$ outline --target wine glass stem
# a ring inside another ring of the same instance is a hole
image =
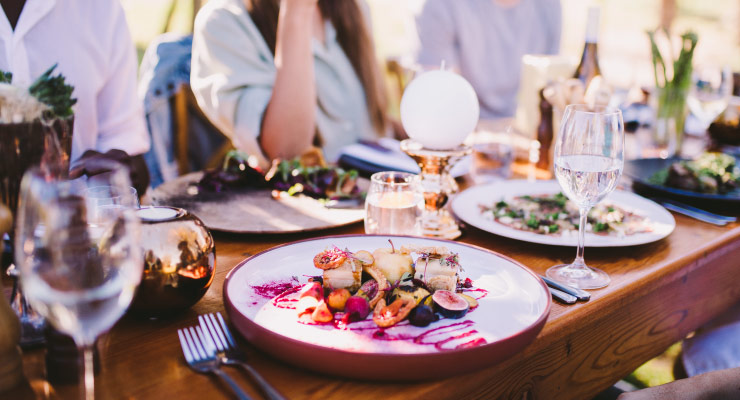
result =
[[[84,368],[80,368],[80,382],[82,397],[85,400],[94,400],[94,364],[93,345],[84,345],[79,349],[81,354],[82,366]]]
[[[586,265],[584,260],[585,238],[585,233],[587,221],[588,212],[590,208],[585,208],[583,207],[579,209],[580,217],[579,228],[578,241],[577,254],[575,259],[573,263],[572,262],[572,267],[580,269],[585,269]]]

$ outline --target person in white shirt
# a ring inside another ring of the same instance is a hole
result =
[[[150,142],[145,123],[143,109],[136,93],[137,59],[122,7],[118,1],[106,0],[0,0],[1,9],[0,24],[0,70],[13,73],[13,83],[28,85],[51,66],[58,63],[56,72],[61,73],[74,88],[73,97],[77,98],[72,143],[71,159],[78,172],[93,173],[85,169],[84,160],[99,158],[113,158],[130,166],[135,187],[142,194],[148,184],[149,176],[142,156],[149,148]]]
[[[526,54],[558,54],[561,29],[561,8],[559,0],[426,0],[417,22],[420,47],[416,62],[425,67],[438,67],[443,59],[447,66],[456,70],[472,84],[479,98],[481,119],[494,119],[512,117],[516,109],[516,99],[520,78],[522,56]]]

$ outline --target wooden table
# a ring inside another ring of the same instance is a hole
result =
[[[518,399],[587,399],[608,387],[733,304],[740,301],[740,224],[717,228],[676,214],[677,228],[670,237],[656,243],[626,248],[586,249],[586,261],[608,272],[613,280],[607,288],[593,291],[590,302],[567,306],[555,303],[546,325],[535,341],[519,354],[505,362],[481,371],[440,381],[404,384],[348,381],[302,371],[274,360],[245,343],[243,347],[250,353],[253,365],[290,399],[415,399],[507,398]],[[177,340],[176,329],[197,323],[197,314],[224,310],[222,299],[223,280],[229,270],[246,257],[281,243],[313,236],[307,234],[286,236],[249,236],[217,235],[217,276],[206,296],[188,312],[163,320],[140,320],[125,318],[101,341],[102,371],[96,378],[98,398],[174,399],[229,398],[230,393],[214,378],[194,373],[186,366]],[[572,260],[575,249],[551,247],[514,241],[467,227],[461,241],[486,247],[518,260],[541,274],[551,265]],[[31,385],[9,394],[12,398],[63,398],[76,398],[76,385],[52,387],[43,381],[43,350],[35,350],[24,355],[25,371]],[[327,234],[362,233],[362,224],[323,232]],[[261,399],[247,379],[237,369],[228,372]],[[363,365],[348,365],[349,369]]]

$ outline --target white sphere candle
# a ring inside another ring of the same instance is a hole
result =
[[[400,105],[400,113],[403,126],[410,138],[419,142],[427,148],[437,150],[452,149],[463,143],[468,134],[474,130],[479,118],[479,104],[475,91],[468,81],[458,74],[444,70],[433,70],[422,74],[415,78],[405,89]]]

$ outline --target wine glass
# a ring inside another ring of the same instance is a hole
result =
[[[124,204],[105,204],[99,206],[85,197],[90,185],[100,186],[102,182],[118,193],[125,193],[131,185],[126,168],[115,162],[100,161],[111,164],[106,167],[107,172],[89,179],[85,177],[74,180],[61,180],[51,177],[42,169],[30,169],[22,180],[16,240],[16,263],[20,269],[22,287],[30,304],[58,330],[72,337],[82,354],[81,389],[85,399],[94,399],[93,348],[96,338],[111,327],[123,314],[131,301],[142,274],[143,263],[139,241],[139,223],[132,206]]]
[[[558,265],[547,269],[547,277],[571,286],[583,289],[595,289],[607,286],[611,279],[604,271],[586,266],[584,259],[584,243],[588,212],[596,204],[613,191],[616,186],[623,169],[624,159],[624,125],[621,111],[615,108],[581,105],[570,105],[565,108],[554,152],[555,175],[566,196],[579,208],[580,215],[577,256],[571,264]]]
[[[732,94],[733,80],[731,69],[727,66],[722,67],[716,66],[701,66],[695,68],[692,74],[692,83],[690,91],[687,97],[687,104],[692,114],[703,124],[703,128],[707,129],[712,122],[726,109]]]

